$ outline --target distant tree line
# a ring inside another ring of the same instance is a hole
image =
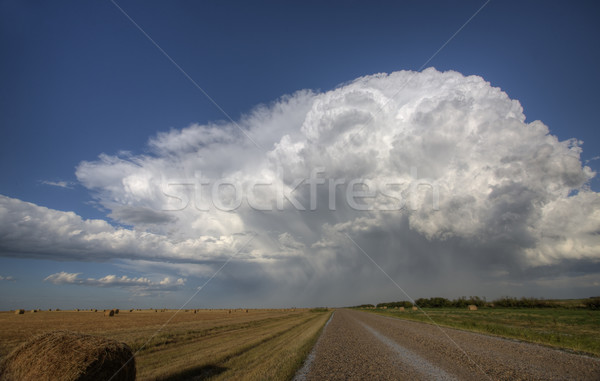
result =
[[[374,308],[376,307],[372,304],[364,304],[360,305],[351,307],[352,308]]]
[[[474,305],[478,307],[527,308],[585,308],[593,310],[600,310],[600,296],[583,299],[580,305],[566,304],[562,301],[523,297],[522,298],[508,297],[502,297],[487,303],[485,297],[471,296],[467,298],[464,296],[459,298],[451,300],[443,297],[421,298],[415,300],[414,303],[410,301],[401,301],[378,303],[376,306],[372,304],[363,304],[352,308],[386,308],[391,309],[403,307],[409,308],[415,305],[424,308],[465,308],[470,305]]]
[[[396,302],[380,303],[375,307],[380,308],[386,307],[389,308],[404,307],[408,308],[412,307],[413,303],[412,302],[404,301],[400,301]]]

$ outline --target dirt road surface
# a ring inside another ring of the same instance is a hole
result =
[[[370,313],[352,310],[337,310],[313,350],[311,362],[297,375],[296,380],[506,380],[600,380],[600,359],[583,356],[541,346],[447,328],[440,328],[432,325],[380,316]]]

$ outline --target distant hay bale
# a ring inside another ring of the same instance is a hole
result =
[[[105,310],[104,312],[104,316],[114,317],[113,316],[115,315],[115,311],[111,309],[112,310]]]
[[[131,349],[126,344],[100,337],[65,331],[55,331],[42,334],[35,337],[18,347],[5,358],[0,365],[0,380],[62,380],[67,381],[82,380],[108,380],[114,375],[113,380],[126,381],[135,380],[136,373],[135,360]]]
[[[97,312],[97,309],[93,309],[93,312]]]
[[[479,310],[478,309],[476,305],[475,305],[468,305],[468,310],[473,311]]]
[[[19,309],[15,311],[15,314],[24,314],[25,312],[25,310],[23,309]]]
[[[248,313],[248,309],[246,309],[245,312]]]
[[[129,311],[130,313],[134,311],[134,309],[130,309]]]
[[[401,311],[404,311],[405,309],[405,307],[399,307],[400,312]]]
[[[415,306],[413,306],[412,309],[413,311],[417,311],[419,309]]]
[[[75,311],[78,312],[81,310],[77,308],[76,307]]]
[[[118,314],[119,313],[119,309],[114,309],[114,314]]]
[[[35,309],[34,309],[29,312],[33,313],[35,313],[39,312]]]
[[[56,308],[55,311],[62,311],[58,308]]]

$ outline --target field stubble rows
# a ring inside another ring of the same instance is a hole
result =
[[[0,356],[4,357],[14,348],[34,335],[51,330],[68,330],[108,337],[129,344],[134,351],[139,351],[136,357],[138,380],[210,379],[215,380],[231,378],[252,380],[257,379],[290,379],[311,348],[331,311],[295,310],[262,310],[236,311],[220,310],[177,313],[165,328],[152,337],[167,320],[172,317],[175,311],[158,312],[148,311],[121,312],[114,317],[105,317],[101,312],[79,311],[59,311],[31,313],[21,315],[5,312],[0,313]]]

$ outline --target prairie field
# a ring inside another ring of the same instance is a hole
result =
[[[43,311],[35,313],[28,311],[19,316],[12,312],[0,312],[0,360],[20,344],[35,335],[52,330],[67,330],[97,335],[125,342],[136,352],[137,380],[174,380],[191,378],[217,380],[229,378],[250,380],[267,379],[291,379],[312,347],[332,311],[323,309],[241,310],[231,310],[191,310],[187,311],[161,310],[122,311],[113,317],[104,316],[103,311]]]
[[[364,309],[367,311],[382,315],[403,319],[418,321],[443,326],[511,338],[585,353],[593,356],[600,357],[600,311],[594,310],[558,308],[481,308],[477,311],[455,308],[423,308],[422,311],[413,311],[409,309],[402,311],[395,309]]]

